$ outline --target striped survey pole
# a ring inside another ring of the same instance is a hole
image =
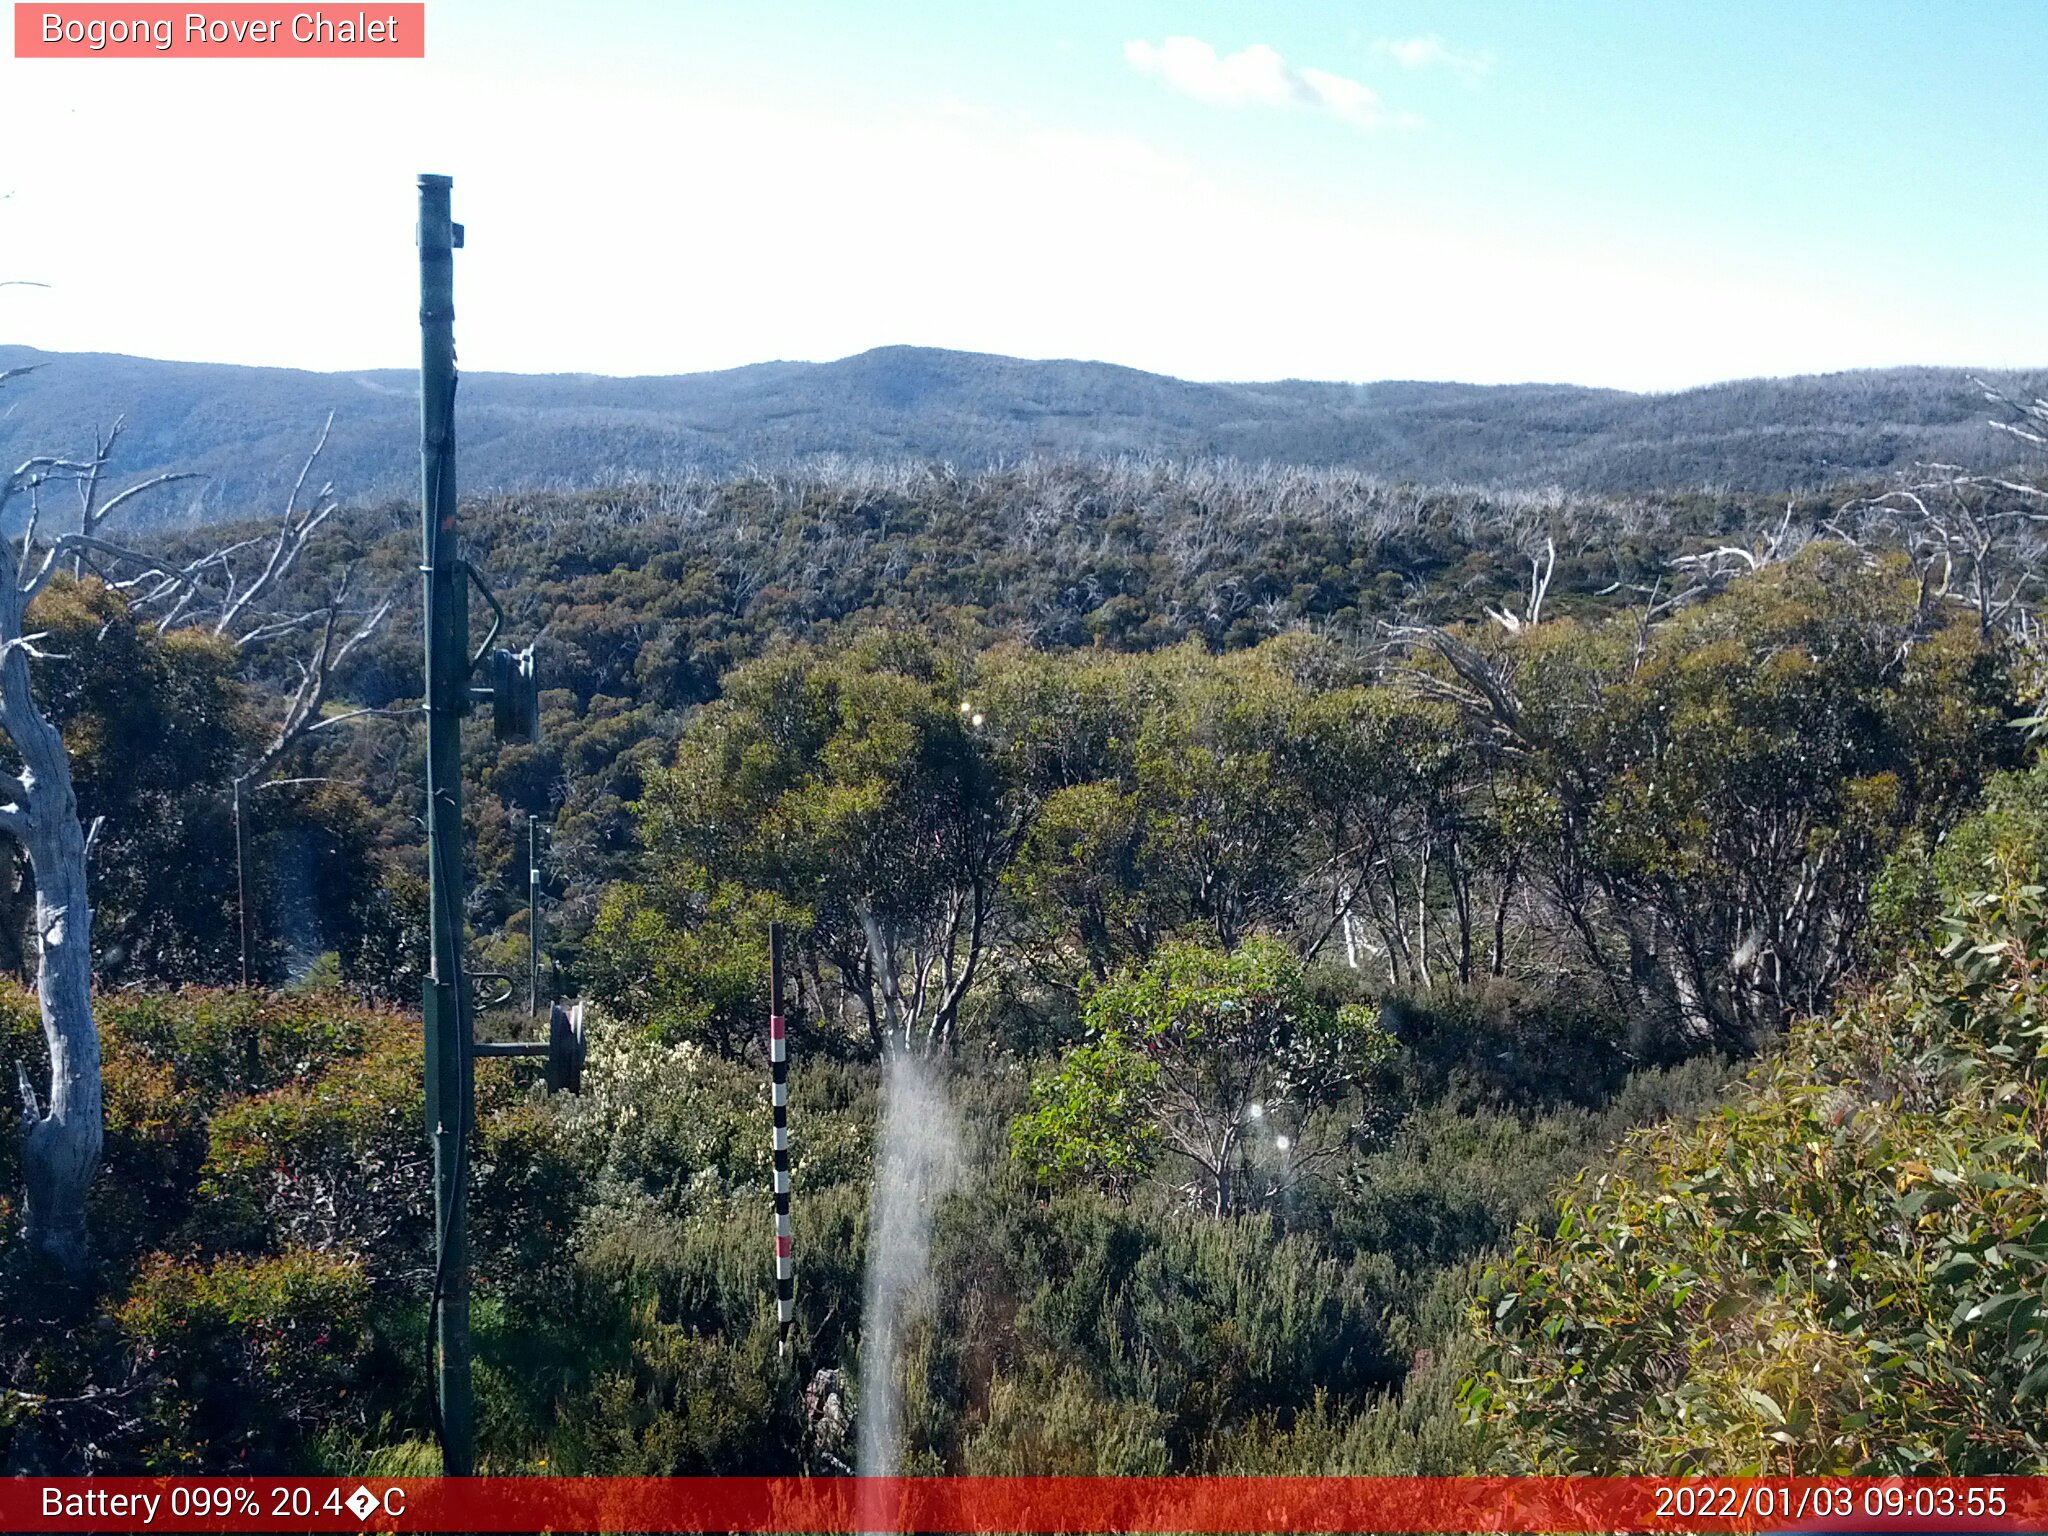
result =
[[[770,923],[771,1010],[769,1024],[772,1111],[773,1183],[775,1218],[775,1261],[779,1355],[785,1353],[794,1315],[793,1286],[793,1236],[790,1213],[790,1173],[787,1120],[788,1092],[788,1060],[786,1024],[783,1012],[783,931],[781,923]]]

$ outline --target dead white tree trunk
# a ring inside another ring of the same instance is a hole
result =
[[[90,463],[42,457],[22,463],[0,488],[0,519],[25,495],[30,508],[21,538],[7,543],[0,578],[0,729],[22,762],[18,775],[0,777],[0,829],[16,837],[28,855],[36,886],[34,920],[39,1008],[49,1062],[48,1090],[40,1096],[25,1066],[17,1074],[23,1121],[26,1237],[30,1246],[74,1275],[86,1265],[86,1202],[104,1136],[100,1056],[91,998],[91,909],[87,893],[86,862],[90,838],[80,820],[65,743],[33,698],[28,665],[39,637],[24,631],[27,608],[53,577],[60,559],[90,539],[113,506],[181,476],[157,476],[97,507],[93,496],[117,431],[99,444]],[[78,533],[39,540],[40,490],[52,481],[71,481],[89,489]]]
[[[0,731],[22,762],[19,774],[0,776],[0,825],[25,849],[34,877],[38,1000],[50,1069],[46,1091],[40,1093],[25,1066],[17,1074],[24,1129],[25,1237],[31,1247],[74,1275],[87,1265],[87,1199],[101,1152],[104,1124],[100,1053],[92,1005],[91,911],[86,864],[92,838],[81,822],[65,743],[34,699],[29,669],[40,636],[27,632],[27,611],[66,560],[98,573],[108,563],[141,573],[111,581],[140,610],[162,605],[159,630],[203,623],[199,616],[213,607],[207,627],[243,648],[310,631],[316,640],[274,736],[242,778],[254,779],[310,733],[359,714],[325,715],[331,674],[391,611],[390,597],[352,616],[352,632],[344,629],[346,580],[323,608],[284,617],[262,607],[338,504],[324,486],[309,507],[298,501],[331,427],[331,416],[295,486],[259,574],[246,583],[237,579],[236,555],[263,542],[250,539],[168,572],[147,556],[107,541],[101,528],[118,507],[159,486],[191,476],[160,474],[102,501],[101,488],[122,424],[97,437],[91,459],[31,458],[0,484],[0,522],[24,498],[29,509],[20,538],[6,541],[0,563]],[[79,500],[76,530],[56,534],[42,525],[44,487],[62,482],[76,486]]]
[[[50,1065],[47,1101],[41,1103],[25,1067],[17,1069],[22,1103],[26,1238],[31,1246],[73,1274],[85,1267],[85,1200],[100,1157],[103,1117],[99,1045],[91,1007],[91,910],[86,891],[86,835],[80,821],[67,754],[58,731],[32,702],[27,666],[32,642],[20,635],[21,588],[11,582],[0,623],[6,650],[0,665],[0,725],[23,759],[23,770],[4,790],[11,802],[0,815],[0,821],[24,846],[34,874],[38,1001]]]

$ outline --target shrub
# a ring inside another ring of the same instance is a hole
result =
[[[966,1475],[991,1476],[1071,1476],[1164,1475],[1172,1470],[1165,1438],[1167,1415],[1151,1403],[1107,1400],[1080,1369],[1035,1357],[1020,1376],[997,1378],[991,1385],[985,1419],[965,1444]]]
[[[1937,943],[1941,916],[1985,884],[1988,872],[2000,863],[2021,871],[2048,868],[2048,760],[2026,771],[1997,774],[1987,783],[1982,808],[1937,840],[1917,833],[1886,861],[1872,889],[1871,930],[1866,946],[1874,956],[1893,962],[1916,949]]]
[[[253,1249],[348,1248],[383,1270],[417,1263],[430,1227],[429,1151],[424,1137],[420,1046],[415,1029],[394,1017],[384,1017],[359,1036],[360,1055],[340,1060],[289,1084],[224,1106],[210,1121],[210,1143],[201,1179],[211,1242]]]
[[[729,886],[713,888],[709,876],[697,870],[694,882],[672,874],[664,881],[659,898],[640,886],[622,883],[607,889],[585,948],[583,967],[589,996],[616,1017],[648,1032],[664,1043],[695,1042],[730,1060],[763,1055],[767,1013],[767,905]],[[678,923],[670,914],[680,908],[688,914],[688,923]]]
[[[572,1429],[577,1459],[584,1470],[619,1475],[759,1474],[786,1468],[793,1461],[801,1432],[791,1392],[783,1389],[776,1361],[773,1304],[758,1312],[750,1329],[737,1337],[705,1336],[677,1325],[645,1320],[633,1344],[631,1365],[605,1374],[592,1390]]]
[[[1632,1067],[1621,1020],[1583,1000],[1521,989],[1497,979],[1487,985],[1388,999],[1381,1004],[1382,1015],[1408,1054],[1416,1097],[1434,1101],[1449,1096],[1474,1109],[1572,1104],[1598,1108],[1617,1088]]]
[[[211,1265],[181,1263],[161,1256],[144,1267],[129,1297],[113,1311],[114,1322],[149,1374],[152,1422],[161,1439],[143,1457],[152,1469],[225,1469],[243,1465],[267,1468],[295,1464],[311,1438],[334,1423],[355,1417],[360,1398],[351,1404],[367,1342],[368,1279],[356,1262],[338,1255],[295,1250],[262,1259],[224,1258]]]
[[[1574,1184],[1550,1239],[1530,1233],[1490,1280],[1475,1316],[1491,1351],[1467,1391],[1473,1411],[1502,1425],[1519,1466],[1549,1471],[1611,1473],[1761,1472],[1962,1475],[2048,1472],[2048,1200],[2041,1181],[2042,1125],[2048,1123],[2048,917],[2041,886],[2007,875],[2000,888],[1960,906],[1940,962],[1908,965],[1887,989],[1831,1018],[1804,1023],[1735,1103],[1696,1125],[1670,1125],[1636,1139],[1623,1170]]]

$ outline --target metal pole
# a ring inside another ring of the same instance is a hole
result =
[[[771,1009],[769,1028],[771,1075],[773,1176],[778,1334],[778,1356],[785,1354],[794,1317],[793,1294],[793,1235],[790,1211],[791,1188],[787,1123],[788,1083],[786,1024],[783,1012],[783,929],[780,923],[769,924]]]
[[[418,178],[421,354],[421,429],[429,882],[431,966],[424,994],[427,1129],[433,1154],[436,1207],[436,1263],[430,1314],[435,1360],[435,1392],[445,1476],[468,1476],[474,1469],[470,1358],[466,1202],[467,1148],[472,1106],[470,1001],[462,973],[461,932],[463,905],[460,727],[468,702],[468,628],[466,575],[458,547],[454,428],[453,251],[461,240],[450,214],[451,177],[424,174]]]
[[[539,906],[540,888],[538,837],[538,817],[530,812],[528,819],[529,966],[529,1016],[537,1016],[539,1000]]]

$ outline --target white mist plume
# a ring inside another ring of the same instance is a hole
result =
[[[860,1398],[857,1419],[857,1468],[862,1477],[889,1477],[899,1472],[902,1404],[899,1374],[904,1325],[928,1270],[933,1219],[937,1206],[961,1171],[957,1120],[930,1066],[910,1055],[891,1056],[884,1068],[883,1100],[870,1219],[860,1366]]]

